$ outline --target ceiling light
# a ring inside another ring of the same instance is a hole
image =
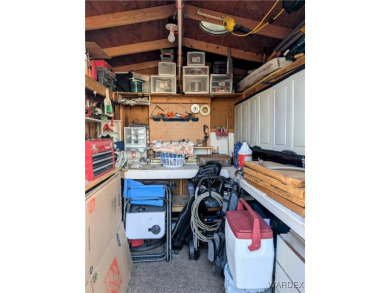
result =
[[[174,42],[175,40],[174,31],[177,31],[177,25],[172,23],[168,23],[166,26],[166,30],[167,28],[170,32],[168,36],[169,43],[170,42]]]
[[[217,35],[223,35],[229,33],[229,29],[228,31],[223,25],[218,25],[213,23],[202,21],[200,23],[200,28],[204,31],[210,34]]]

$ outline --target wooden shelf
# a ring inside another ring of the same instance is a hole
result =
[[[102,120],[97,119],[86,117],[85,116],[85,121],[88,122],[94,122],[101,123],[104,121]]]
[[[97,81],[93,79],[87,75],[85,75],[85,88],[90,91],[93,92],[97,91],[96,92],[96,94],[101,96],[104,97],[106,96],[106,87],[101,84]],[[110,99],[114,102],[117,102],[117,97],[116,93],[110,90],[109,91],[109,95]]]

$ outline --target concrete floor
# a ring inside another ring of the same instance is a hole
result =
[[[188,255],[189,253],[188,246],[184,246],[182,250],[177,255],[172,252],[172,260],[168,262],[164,261],[160,262],[138,263],[134,263],[131,275],[131,279],[127,289],[127,293],[215,293],[224,293],[224,278],[217,275],[212,272],[212,263],[207,260],[207,246],[200,246],[200,256],[197,261],[189,260]]]

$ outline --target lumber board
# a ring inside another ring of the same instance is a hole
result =
[[[278,180],[287,185],[298,187],[305,187],[305,172],[289,170],[272,170],[262,167],[259,162],[253,161],[245,161],[245,166],[249,168],[257,171]],[[271,166],[285,166],[287,165],[279,164],[274,162],[266,161],[265,163]]]
[[[244,178],[261,186],[268,189],[269,190],[282,197],[298,205],[299,206],[304,207],[305,205],[305,199],[300,198],[296,197],[289,193],[281,189],[277,188],[270,184],[266,182],[248,174],[244,174]]]
[[[98,178],[93,181],[87,182],[85,185],[85,192],[87,192],[91,189],[99,184],[116,173],[119,172],[120,168],[115,168],[115,169],[102,176]]]
[[[305,208],[299,206],[289,201],[277,194],[261,186],[260,186],[254,182],[247,180],[248,183],[259,190],[265,193],[265,194],[278,202],[292,211],[303,217],[305,217]]]
[[[114,67],[114,69],[116,73],[121,72],[125,72],[141,70],[158,67],[158,62],[159,64],[160,60],[153,60],[155,61],[151,61],[145,62],[132,64]]]
[[[272,80],[273,83],[277,82],[277,81],[285,76],[284,74],[289,73],[293,70],[305,64],[305,56],[303,56],[292,63],[284,67],[273,72],[256,83],[244,91],[242,96],[240,99],[240,101],[245,99],[246,98],[255,94],[264,89],[272,86],[272,84],[264,84],[261,82]]]
[[[282,190],[292,195],[304,200],[305,198],[305,188],[303,187],[293,187],[285,184],[271,177],[264,174],[258,172],[249,168],[244,168],[244,174],[247,175],[247,174],[256,178],[268,184],[274,188],[277,188]]]
[[[86,75],[85,76],[85,88],[92,92],[96,91],[96,94],[101,95],[99,96],[105,97],[106,93],[106,87],[101,84],[97,81]],[[109,91],[109,95],[110,99],[114,102],[118,102],[116,94],[110,90]]]

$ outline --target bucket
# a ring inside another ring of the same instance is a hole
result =
[[[242,168],[243,166],[245,161],[252,161],[252,150],[251,150],[246,142],[243,142],[243,143],[239,151],[238,152],[238,168]]]

